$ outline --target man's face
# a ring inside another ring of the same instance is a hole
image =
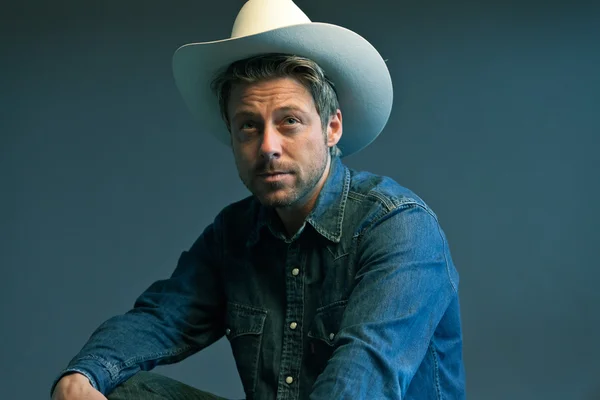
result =
[[[339,114],[339,135],[333,134],[329,125],[324,133],[321,121],[310,92],[298,81],[292,78],[275,78],[270,80],[252,84],[235,85],[232,89],[227,112],[230,118],[232,147],[239,175],[246,187],[265,205],[275,207],[287,207],[300,206],[316,195],[319,189],[318,184],[327,168],[329,160],[329,147],[337,142],[341,133],[341,114]],[[334,120],[334,131],[337,126]]]

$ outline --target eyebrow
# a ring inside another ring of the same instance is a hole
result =
[[[306,113],[307,111],[299,106],[291,105],[286,105],[288,106],[283,106],[276,109],[275,110],[276,113],[288,112],[293,111],[302,113]],[[234,113],[233,118],[232,116],[232,121],[242,117],[254,117],[259,114],[246,109],[242,109]]]

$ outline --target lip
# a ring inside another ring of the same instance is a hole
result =
[[[266,173],[258,174],[258,176],[263,180],[269,182],[273,182],[278,181],[283,179],[291,174],[287,172],[268,172],[270,173]]]

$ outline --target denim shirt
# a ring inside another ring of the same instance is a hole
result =
[[[418,196],[389,178],[350,169],[338,158],[333,158],[330,173],[312,211],[299,231],[291,238],[284,236],[282,224],[274,211],[263,206],[252,196],[224,208],[188,250],[183,252],[171,277],[154,283],[138,297],[132,309],[101,324],[59,377],[68,372],[77,371],[87,376],[95,388],[106,394],[137,372],[180,361],[206,347],[225,335],[229,341],[247,398],[260,400],[399,399],[465,399],[465,388],[457,274],[445,236],[434,213]]]

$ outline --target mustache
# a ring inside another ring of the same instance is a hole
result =
[[[259,175],[264,174],[270,174],[278,172],[282,172],[293,173],[293,168],[290,164],[276,163],[269,161],[257,165],[254,169],[255,174]]]

